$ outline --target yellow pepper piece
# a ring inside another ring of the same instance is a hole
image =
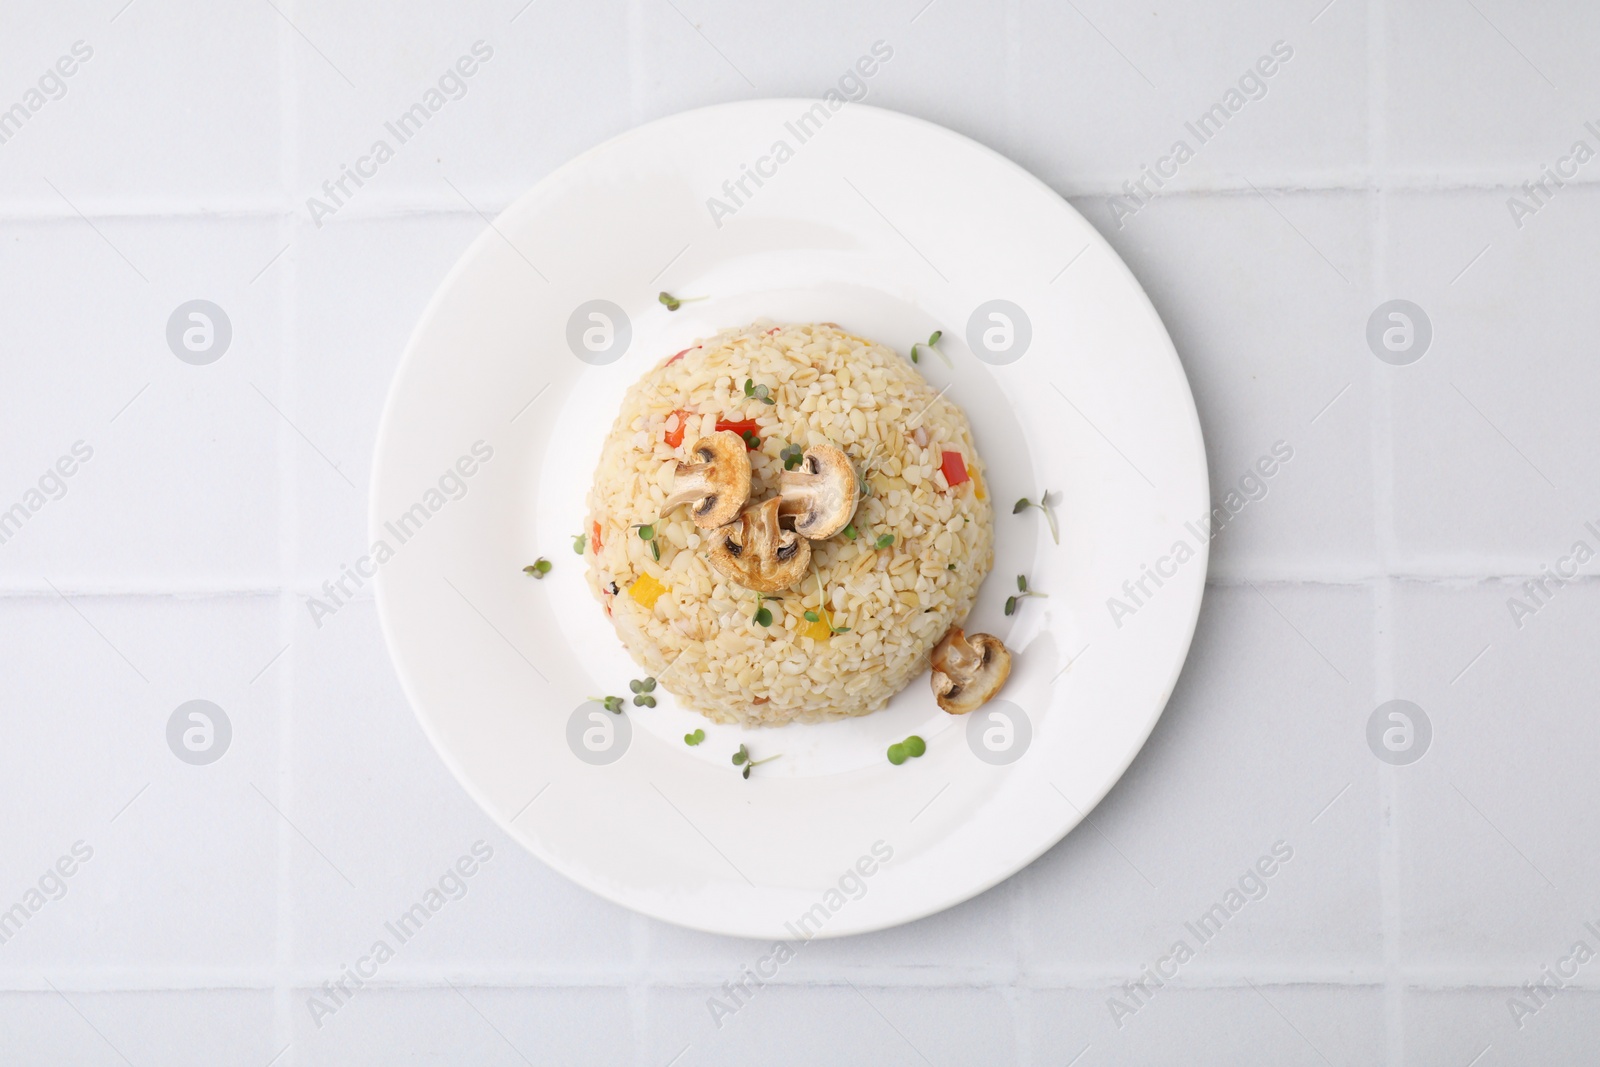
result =
[[[666,593],[670,590],[646,572],[640,576],[629,588],[629,595],[639,604],[648,610],[652,610],[660,596]]]
[[[801,618],[801,624],[797,631],[801,636],[806,636],[818,641],[828,640],[831,636],[831,632],[826,622],[819,616],[818,621],[812,622]]]
[[[975,497],[978,500],[986,500],[987,496],[984,485],[980,475],[976,469],[971,469],[968,473],[969,477],[973,484]]]

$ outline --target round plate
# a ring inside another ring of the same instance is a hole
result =
[[[756,937],[836,936],[900,924],[964,901],[1016,872],[1070,831],[1121,776],[1157,720],[1184,661],[1205,586],[1209,503],[1204,453],[1192,397],[1170,339],[1137,282],[1097,233],[1049,188],[995,153],[937,126],[874,107],[769,99],[694,110],[635,129],[566,164],[517,201],[465,253],[427,307],[392,384],[376,450],[370,521],[380,618],[403,685],[427,734],[463,785],[514,839],[576,882],[621,905],[695,929]],[[609,715],[587,698],[628,692],[637,669],[588,591],[573,540],[583,532],[587,488],[625,388],[652,364],[704,336],[758,319],[833,322],[902,351],[942,330],[937,352],[922,352],[919,370],[968,412],[995,507],[996,561],[966,628],[1000,635],[1015,655],[1004,698],[963,719],[938,711],[924,674],[877,714],[842,722],[752,731],[707,723],[657,688],[658,706]],[[884,749],[914,732],[927,740],[927,754],[893,767]],[[1041,511],[1011,507],[1048,489],[1060,524],[1057,544]],[[756,758],[782,755],[745,779],[730,758],[742,742]],[[1003,613],[1020,575],[1040,594]],[[672,313],[656,299],[660,290],[695,299]],[[554,565],[542,580],[522,572],[541,555]],[[683,735],[699,727],[707,739],[690,748]]]

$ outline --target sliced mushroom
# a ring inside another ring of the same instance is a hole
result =
[[[779,522],[780,499],[773,497],[744,511],[739,518],[714,532],[709,561],[723,575],[756,592],[774,593],[790,587],[805,575],[811,556],[809,541],[794,532],[781,529]]]
[[[780,515],[793,520],[793,529],[803,537],[818,540],[829,538],[850,523],[858,503],[859,483],[849,457],[841,450],[829,445],[818,445],[806,450],[797,469],[780,473],[779,486],[781,500]]]
[[[678,463],[674,475],[673,487],[662,508],[663,514],[682,504],[689,504],[695,526],[710,530],[725,525],[736,517],[748,499],[751,487],[751,466],[745,442],[732,431],[722,431],[697,440],[688,451],[693,462]]]
[[[960,627],[952,627],[935,647],[931,657],[932,669],[931,684],[938,705],[948,713],[958,715],[971,712],[995,696],[1008,678],[1011,667],[1011,655],[1001,641],[992,635],[978,633],[968,636]]]

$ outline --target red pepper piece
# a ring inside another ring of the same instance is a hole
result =
[[[674,412],[678,420],[677,429],[664,431],[664,441],[671,447],[676,448],[682,445],[687,421],[693,414],[687,410],[679,409]]]
[[[754,418],[736,421],[718,420],[715,425],[716,432],[733,431],[746,441],[748,450],[754,450],[755,445],[750,444],[752,439],[759,441],[759,427],[757,422]]]
[[[959,452],[949,451],[943,451],[942,456],[941,470],[948,484],[952,488],[969,480],[963,456]]]

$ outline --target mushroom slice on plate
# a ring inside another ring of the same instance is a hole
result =
[[[948,713],[957,715],[971,712],[996,695],[1008,678],[1011,667],[1011,655],[1001,641],[992,635],[977,633],[967,636],[960,627],[952,627],[934,648],[931,657],[932,670],[931,683],[938,705]]]
[[[811,558],[809,542],[795,532],[781,529],[779,522],[779,499],[774,497],[748,509],[736,520],[714,531],[709,561],[724,576],[752,590],[763,593],[774,593],[790,587],[805,575]]]
[[[682,504],[689,504],[693,521],[699,528],[712,529],[727,524],[737,516],[749,497],[751,485],[751,466],[745,441],[732,431],[721,431],[695,441],[689,451],[692,462],[679,462],[676,467],[672,490],[661,508],[663,514]]]
[[[850,523],[858,503],[859,483],[849,457],[839,449],[829,445],[816,445],[804,451],[798,470],[781,472],[779,479],[781,504],[780,515],[793,520],[793,529],[803,537],[818,540],[829,538]]]

